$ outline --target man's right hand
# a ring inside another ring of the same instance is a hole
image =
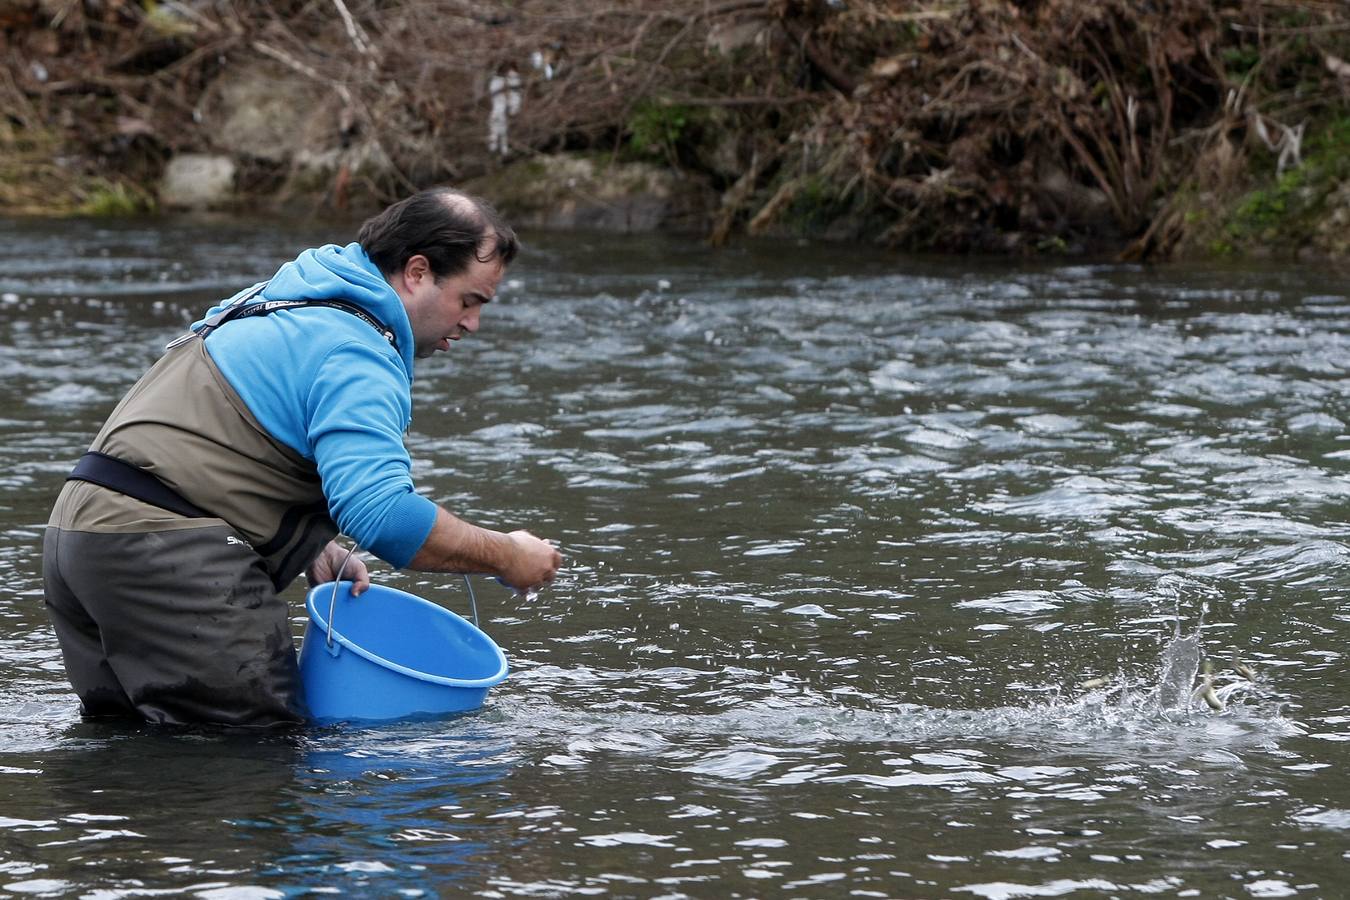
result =
[[[508,533],[513,552],[499,574],[500,581],[521,593],[536,589],[553,580],[562,560],[561,555],[549,541],[537,537],[524,529]]]

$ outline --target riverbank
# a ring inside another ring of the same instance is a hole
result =
[[[1252,0],[1221,9],[1200,0],[1140,4],[1123,0],[832,2],[808,0],[640,1],[597,11],[571,0],[530,0],[498,12],[437,2],[377,11],[374,3],[266,4],[250,11],[211,2],[1,1],[0,212],[128,215],[149,209],[212,208],[282,211],[305,216],[370,209],[420,186],[449,182],[490,196],[511,218],[534,227],[681,231],[722,243],[743,234],[792,235],[942,252],[1019,254],[1110,253],[1133,259],[1220,255],[1347,258],[1350,243],[1350,11],[1337,2]]]

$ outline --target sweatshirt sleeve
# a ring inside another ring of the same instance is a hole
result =
[[[307,437],[331,513],[341,531],[354,539],[360,546],[399,568],[406,566],[429,536],[437,514],[436,503],[414,492],[410,459],[402,438],[411,421],[410,385],[399,363],[384,352],[359,341],[348,341],[334,348],[319,365],[306,397]]]

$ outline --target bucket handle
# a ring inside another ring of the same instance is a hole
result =
[[[327,621],[326,645],[330,653],[337,654],[332,640],[333,634],[335,607],[340,583],[346,567],[352,556],[358,550],[357,545],[353,544],[344,558],[335,577]],[[465,573],[463,577],[470,604],[474,627],[480,627],[475,595],[469,575]]]
[[[473,623],[476,628],[480,627],[475,595],[469,575],[466,573],[462,576],[468,594]]]
[[[334,652],[332,638],[335,608],[339,586],[346,567],[357,548],[357,544],[353,544],[344,558],[335,578],[331,598],[327,626],[326,645],[330,652]]]

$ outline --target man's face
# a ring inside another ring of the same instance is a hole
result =
[[[463,273],[446,277],[437,282],[426,265],[424,257],[414,256],[405,267],[402,296],[409,316],[414,338],[414,354],[416,358],[426,358],[438,351],[449,349],[450,342],[459,340],[465,333],[473,333],[478,330],[481,307],[494,297],[503,273],[503,266],[498,258],[484,263],[475,259]]]

